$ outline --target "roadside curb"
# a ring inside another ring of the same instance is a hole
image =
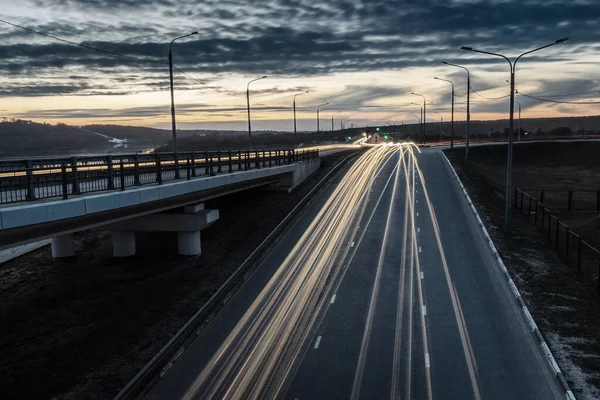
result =
[[[239,286],[243,285],[250,276],[259,265],[261,259],[278,240],[289,224],[310,204],[314,198],[326,185],[339,170],[358,153],[353,153],[340,160],[298,203],[243,262],[207,301],[162,348],[127,384],[114,398],[114,400],[134,399],[143,398],[146,393],[156,382],[162,378],[184,352],[194,342],[196,338],[234,294]]]
[[[476,208],[459,177],[446,155],[441,150],[437,150],[445,160],[449,168],[453,173],[455,178],[459,184],[466,199],[469,204],[474,215],[486,239],[491,250],[496,257],[499,265],[515,297],[532,332],[538,340],[548,363],[554,372],[562,387],[565,391],[566,399],[571,400],[576,400],[576,399],[554,357],[528,309],[517,287],[512,279],[483,222]]]

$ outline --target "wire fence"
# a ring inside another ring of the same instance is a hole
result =
[[[596,211],[596,213],[600,213],[600,190],[521,190],[533,196],[536,195],[540,202],[541,203],[554,210],[566,210],[570,212],[583,211]]]
[[[60,197],[67,199],[71,196],[108,190],[124,190],[129,187],[163,183],[169,181],[221,174],[292,164],[301,161],[308,161],[319,157],[319,150],[299,150],[282,149],[280,150],[247,150],[225,151],[180,152],[176,155],[172,153],[134,154],[111,156],[77,157],[46,159],[11,160],[0,163],[0,204],[24,202]]]
[[[580,236],[571,230],[566,224],[561,221],[559,216],[551,211],[542,201],[523,190],[515,187],[514,206],[518,210],[528,218],[531,223],[539,229],[541,233],[548,241],[552,243],[559,256],[563,257],[568,267],[575,266],[578,277],[589,282],[595,282],[597,295],[600,296],[600,251],[598,250]]]

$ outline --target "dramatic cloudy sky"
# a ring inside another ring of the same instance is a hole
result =
[[[179,128],[210,128],[245,129],[246,108],[245,91],[247,81],[268,74],[268,78],[251,84],[251,103],[254,129],[292,129],[292,99],[295,92],[311,91],[298,97],[299,129],[315,129],[315,106],[330,102],[321,112],[323,126],[330,127],[332,114],[338,127],[341,116],[360,124],[383,124],[390,121],[414,122],[420,109],[409,102],[422,101],[412,91],[426,95],[431,104],[427,111],[440,111],[449,120],[450,84],[432,79],[436,76],[456,82],[457,119],[463,119],[467,77],[463,70],[439,64],[441,60],[469,67],[472,78],[472,118],[506,118],[509,99],[483,99],[508,95],[508,65],[503,59],[459,51],[463,45],[513,56],[568,36],[570,42],[545,49],[520,61],[516,77],[519,92],[561,101],[599,101],[597,92],[559,98],[555,95],[600,91],[600,2],[593,0],[368,0],[329,0],[325,2],[307,0],[0,0],[0,18],[61,38],[152,62],[129,60],[71,45],[0,23],[0,116],[76,124],[105,123],[167,127],[170,121],[167,58],[170,39],[196,30],[200,34],[174,43],[174,63],[182,72],[175,70],[176,98]],[[526,117],[597,114],[595,105],[575,105],[541,102],[519,96]],[[428,112],[428,121],[441,117]]]

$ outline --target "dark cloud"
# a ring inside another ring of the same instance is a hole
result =
[[[32,28],[114,52],[158,62],[166,62],[170,40],[195,28],[200,32],[197,36],[173,44],[175,65],[192,74],[263,74],[283,76],[315,76],[343,72],[370,71],[437,66],[441,60],[470,66],[481,90],[493,87],[494,83],[479,79],[478,73],[508,70],[503,60],[481,55],[461,54],[457,49],[463,45],[515,55],[563,36],[570,36],[574,43],[528,57],[523,62],[555,62],[570,63],[579,54],[599,51],[600,33],[593,25],[600,16],[600,3],[574,1],[566,3],[539,0],[490,2],[433,0],[416,2],[392,0],[382,0],[375,2],[334,0],[324,3],[307,0],[279,0],[269,1],[218,0],[188,1],[164,0],[34,0],[30,2],[38,9],[66,13],[60,21],[37,23],[30,15],[22,21]],[[124,59],[41,38],[24,31],[3,26],[0,33],[5,39],[0,46],[0,74],[13,78],[34,77],[46,74],[81,75],[81,70],[102,74],[103,79],[113,82],[112,92],[119,93],[122,82],[141,85],[142,90],[162,90],[167,86],[156,76],[167,72],[166,65]],[[80,85],[56,85],[56,94],[86,94],[90,91]],[[72,22],[68,17],[72,11],[89,12],[89,22]],[[457,78],[457,87],[465,84],[461,72],[449,70],[447,75]],[[177,72],[181,87],[194,83]],[[12,87],[1,95],[8,96],[18,94],[18,87]],[[27,85],[22,88],[26,96],[34,90]],[[386,97],[385,90],[373,96]],[[66,82],[85,80],[65,78]]]

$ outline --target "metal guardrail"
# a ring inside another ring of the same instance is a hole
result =
[[[579,235],[572,231],[567,225],[560,221],[560,218],[544,205],[544,203],[521,189],[515,187],[514,205],[522,214],[526,212],[526,216],[532,224],[540,229],[542,235],[547,237],[548,241],[554,244],[556,250],[559,256],[563,256],[566,262],[567,266],[576,265],[578,276],[589,281],[595,281],[597,295],[600,296],[600,251],[587,242]]]
[[[299,161],[306,161],[320,157],[318,150],[283,150],[255,150],[179,152],[176,159],[173,153],[135,154],[112,156],[73,157],[66,158],[44,159],[12,160],[0,163],[0,204],[24,202],[57,197],[67,199],[71,196],[100,191],[115,190],[154,184],[160,184],[164,182],[219,174],[293,164]]]

